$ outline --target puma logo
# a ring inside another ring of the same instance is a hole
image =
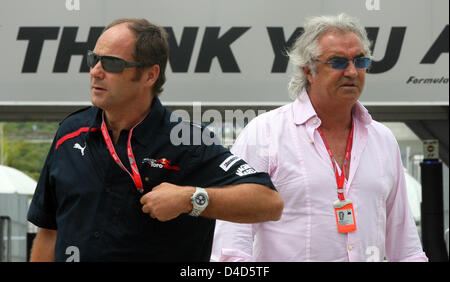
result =
[[[78,149],[81,151],[82,156],[84,156],[84,151],[86,147],[86,143],[84,147],[82,147],[79,143],[75,143],[75,146],[74,144],[73,148]]]

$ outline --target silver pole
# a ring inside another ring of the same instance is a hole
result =
[[[0,122],[0,165],[4,165],[4,129],[4,123],[2,122]]]
[[[0,216],[0,262],[5,261],[7,262],[11,261],[11,220],[9,216]],[[6,234],[6,245],[4,239],[5,235]],[[6,233],[5,232],[6,227],[7,228],[7,232]],[[5,249],[6,247],[6,251],[5,253]]]
[[[4,243],[4,225],[4,221],[3,217],[0,216],[0,262],[6,261],[4,259],[5,246]]]
[[[12,257],[11,256],[12,252],[11,248],[12,246],[11,242],[12,236],[12,229],[11,231],[12,226],[11,222],[11,218],[7,217],[8,225],[8,230],[7,237],[8,235],[7,246],[8,250],[7,251],[7,262],[11,262],[12,261]]]

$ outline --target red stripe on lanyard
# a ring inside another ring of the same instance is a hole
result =
[[[113,144],[107,129],[104,119],[104,113],[103,111],[101,130],[106,144],[109,152],[116,163],[120,168],[129,174],[133,181],[139,192],[143,193],[143,186],[139,171],[134,157],[131,145],[131,138],[133,129],[141,122],[137,124],[130,130],[127,143],[127,153],[131,168],[132,172],[131,174],[121,161],[116,152]]]
[[[326,147],[328,153],[330,157],[335,173],[337,185],[338,194],[338,198],[342,201],[345,200],[344,194],[343,192],[343,188],[345,181],[345,172],[347,171],[350,160],[353,138],[354,124],[353,126],[353,122],[352,125],[347,143],[345,155],[345,158],[341,174],[340,176],[337,167],[338,165],[335,159],[332,154],[331,150],[328,145],[325,139],[325,137],[321,129],[319,127],[318,130]]]

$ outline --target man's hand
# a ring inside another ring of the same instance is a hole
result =
[[[181,214],[190,212],[192,208],[190,198],[195,191],[195,187],[189,186],[179,186],[164,182],[152,189],[152,191],[144,195],[140,200],[141,204],[143,205],[142,210],[144,213],[148,213],[152,218],[156,218],[160,221],[167,221],[176,218]]]

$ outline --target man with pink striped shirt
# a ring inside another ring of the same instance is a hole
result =
[[[306,24],[304,33],[299,37],[290,51],[289,56],[296,72],[289,83],[289,88],[296,98],[294,102],[259,116],[250,122],[237,139],[232,149],[232,153],[242,158],[256,169],[268,173],[284,201],[284,210],[280,221],[251,224],[239,224],[222,221],[217,222],[211,260],[217,261],[427,261],[408,203],[404,174],[398,145],[394,136],[385,126],[373,120],[368,112],[358,100],[364,88],[365,74],[371,60],[370,43],[364,29],[357,20],[344,14],[336,16],[322,16],[309,19]]]

